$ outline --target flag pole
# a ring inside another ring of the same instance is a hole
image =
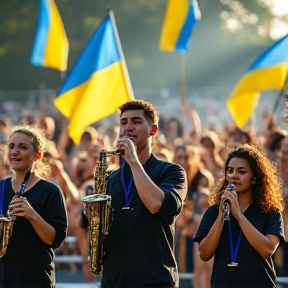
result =
[[[183,128],[185,131],[185,116],[184,118],[186,108],[188,104],[187,102],[186,87],[186,57],[185,53],[181,53],[180,57],[181,59],[181,80],[180,103],[181,101],[180,106],[182,117]]]
[[[186,72],[185,53],[181,53],[180,58],[181,56],[181,109],[183,112],[186,104]]]
[[[274,107],[272,111],[272,118],[276,112],[277,109],[280,101],[283,96],[288,94],[288,75],[287,73],[286,77],[283,87],[279,93],[275,103],[274,106]]]
[[[288,123],[288,92],[285,96],[285,101],[284,106],[285,106],[284,110],[285,108],[285,113],[283,118],[282,120],[287,123]]]
[[[129,92],[130,97],[132,100],[135,99],[133,89],[131,84],[129,75],[125,59],[121,44],[120,39],[118,32],[116,23],[113,11],[110,9],[108,9],[107,8],[109,17],[110,17],[114,32],[120,56],[122,64],[124,76],[126,81],[125,82],[127,86],[127,88]]]

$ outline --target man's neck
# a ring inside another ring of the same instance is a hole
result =
[[[144,165],[150,157],[152,152],[152,150],[150,146],[146,148],[138,153],[138,158],[141,164]]]

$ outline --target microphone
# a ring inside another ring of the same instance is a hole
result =
[[[227,185],[227,190],[230,191],[235,190],[236,189],[236,185],[232,183],[229,183],[228,187]]]
[[[229,217],[230,211],[230,207],[227,199],[224,203],[224,221],[226,220],[230,220],[230,215]],[[228,187],[227,185],[227,190],[230,191],[232,191],[236,189],[236,188],[235,184],[231,183],[229,183]]]

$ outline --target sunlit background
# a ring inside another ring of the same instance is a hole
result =
[[[193,32],[188,51],[185,55],[184,68],[180,54],[159,51],[158,46],[167,0],[117,0],[112,1],[98,0],[56,0],[67,34],[70,45],[68,68],[69,72],[86,44],[106,14],[108,6],[113,9],[129,73],[136,98],[150,100],[160,107],[160,112],[180,115],[180,105],[181,83],[185,83],[185,93],[188,98],[188,104],[198,109],[203,120],[218,121],[222,125],[230,119],[230,115],[226,108],[226,102],[232,90],[253,61],[275,41],[288,33],[288,3],[284,0],[198,0],[202,15]],[[11,105],[10,101],[26,101],[34,110],[39,106],[49,104],[65,75],[60,75],[59,71],[47,68],[34,67],[29,63],[35,35],[39,8],[37,0],[0,0],[0,99],[4,105]],[[279,91],[266,91],[261,97],[255,116],[258,120],[263,111],[272,111]],[[277,109],[280,120],[283,112],[282,103]]]
[[[278,0],[258,0],[259,7],[268,8],[272,15],[271,19],[264,22],[260,23],[258,15],[247,8],[241,1],[229,0],[221,0],[221,3],[229,9],[221,11],[220,17],[223,21],[223,27],[232,33],[236,33],[241,31],[249,25],[255,25],[259,24],[257,28],[258,35],[262,37],[269,37],[274,40],[278,39],[286,35],[288,30],[287,16],[288,14],[288,6],[286,1]]]

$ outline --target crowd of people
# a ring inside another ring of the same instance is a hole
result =
[[[35,204],[31,204],[28,194],[25,199],[13,197],[5,202],[5,211],[10,209],[15,216],[21,216],[31,223],[47,250],[43,250],[43,259],[52,253],[47,245],[58,254],[80,254],[83,258],[83,264],[71,263],[69,268],[73,271],[83,269],[86,281],[94,281],[94,276],[89,270],[87,259],[87,233],[82,224],[84,215],[82,198],[93,193],[94,186],[93,169],[98,162],[101,149],[111,150],[117,147],[125,151],[122,156],[125,163],[108,184],[108,189],[116,200],[114,208],[116,225],[112,226],[107,241],[108,252],[103,274],[102,287],[147,287],[143,279],[153,279],[156,270],[168,287],[176,287],[177,277],[168,278],[167,268],[173,276],[174,260],[180,273],[194,273],[192,288],[231,287],[230,282],[216,276],[231,273],[228,268],[222,269],[224,254],[229,258],[228,238],[223,239],[222,233],[228,233],[229,225],[223,220],[224,202],[228,200],[230,204],[230,214],[233,232],[237,236],[235,231],[243,231],[246,251],[242,253],[240,248],[238,255],[243,255],[248,251],[256,260],[250,265],[261,266],[259,257],[272,259],[278,276],[288,276],[288,247],[285,242],[287,230],[280,228],[288,226],[288,209],[285,205],[288,200],[288,133],[277,125],[270,113],[263,113],[263,128],[256,132],[251,125],[240,130],[233,122],[226,124],[223,130],[212,124],[204,130],[201,126],[201,119],[192,107],[188,112],[191,117],[191,129],[185,131],[180,119],[173,117],[160,117],[158,126],[157,116],[151,106],[137,106],[121,106],[120,122],[104,129],[97,122],[86,128],[78,145],[74,145],[68,134],[67,121],[55,124],[55,119],[48,115],[26,117],[22,119],[16,129],[4,115],[0,120],[0,179],[16,179],[7,189],[17,191],[28,167],[41,159],[50,172],[39,176],[34,168],[28,187],[29,191],[42,184],[41,193],[47,183],[56,183],[50,189],[52,194],[43,197],[52,197],[56,204],[47,199],[50,205],[57,205],[58,215],[51,215]],[[116,181],[120,183],[121,173],[125,174],[125,182],[129,182],[132,174],[137,196],[133,196],[130,204],[133,209],[122,210],[121,201],[112,189]],[[241,197],[239,191],[225,191],[229,182],[237,185],[237,179],[242,177],[243,169],[251,178],[247,188],[247,197]],[[26,166],[19,169],[16,155],[11,162],[12,145],[18,145],[30,151],[31,157]],[[253,228],[256,224],[246,215],[252,209],[256,209],[258,218],[264,213],[269,219],[272,228]],[[29,138],[40,139],[33,131],[42,131],[47,146],[40,148]],[[64,233],[77,237],[77,244],[72,251],[64,240]],[[130,260],[126,271],[120,259],[124,255]],[[142,262],[131,256],[131,249],[140,257],[149,259]],[[148,265],[151,269],[133,269],[140,265]],[[243,260],[247,271],[250,258]],[[233,278],[237,273],[240,280],[242,274],[231,270]],[[47,228],[43,234],[38,230],[38,226]],[[35,222],[35,210],[40,219],[37,225]],[[63,192],[64,204],[59,196],[59,190]],[[258,230],[268,237],[262,238],[257,234]],[[252,193],[257,182],[257,197]],[[123,235],[122,223],[128,221]],[[151,249],[148,254],[146,249],[141,250],[147,244]],[[119,261],[109,261],[113,254]],[[127,220],[129,213],[137,218]],[[247,217],[247,224],[241,217],[242,213]],[[268,270],[269,277],[273,279],[273,271]],[[130,132],[125,130],[128,125],[133,126]],[[113,236],[119,240],[116,244],[111,240]],[[12,238],[12,245],[17,245],[17,240]],[[155,214],[160,217],[157,221],[151,215]],[[245,287],[257,287],[250,284],[244,283]],[[48,275],[53,278],[52,267]],[[267,241],[273,243],[272,247],[268,246]],[[275,287],[269,284],[260,287]],[[18,135],[25,139],[14,139]],[[11,279],[7,279],[8,283],[15,283]],[[136,221],[140,216],[146,219]],[[175,231],[170,227],[175,223]],[[264,272],[259,272],[259,280]],[[19,203],[22,210],[17,211]],[[275,228],[274,222],[281,226]],[[142,125],[137,132],[137,125]],[[13,238],[20,234],[13,233]],[[19,229],[20,223],[14,228]],[[143,278],[144,270],[147,275]],[[159,262],[151,260],[157,258]],[[48,182],[38,181],[44,179]]]

